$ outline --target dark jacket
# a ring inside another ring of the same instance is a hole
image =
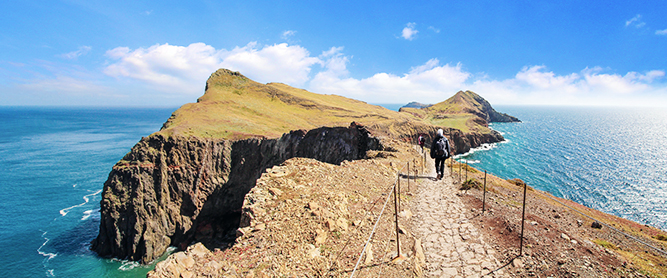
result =
[[[436,146],[436,142],[441,138],[444,138],[445,144],[446,156],[437,158],[447,158],[451,156],[452,155],[451,148],[450,144],[447,138],[443,136],[437,135],[436,136],[432,142],[430,153],[430,155],[432,158],[436,158],[435,150]]]

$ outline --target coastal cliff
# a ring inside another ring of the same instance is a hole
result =
[[[456,153],[462,153],[482,144],[503,141],[502,135],[489,129],[467,127],[463,130],[443,123],[435,124],[412,114],[393,111],[363,102],[333,95],[320,95],[278,83],[261,84],[253,81],[239,73],[221,69],[212,74],[206,84],[205,94],[194,103],[187,104],[176,110],[159,131],[139,141],[126,156],[113,167],[104,186],[100,208],[101,218],[99,234],[90,247],[101,256],[132,260],[147,263],[157,258],[171,245],[184,250],[192,241],[214,245],[234,240],[239,225],[243,200],[265,169],[278,165],[293,157],[310,158],[333,164],[376,156],[388,156],[384,141],[391,139],[406,142],[415,142],[420,133],[433,139],[438,128],[444,128],[451,140]]]
[[[284,135],[278,139],[252,138],[238,141],[176,137],[165,137],[159,134],[143,139],[119,162],[113,168],[102,192],[100,233],[92,244],[92,249],[102,256],[135,260],[147,263],[158,257],[171,245],[185,247],[193,241],[218,240],[237,227],[244,197],[264,170],[293,157],[306,157],[337,165],[342,161],[364,158],[368,150],[381,150],[382,146],[377,138],[371,137],[368,131],[360,126],[354,125],[350,127],[319,128],[309,131],[298,130]]]

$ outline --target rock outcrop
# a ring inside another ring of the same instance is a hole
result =
[[[255,185],[255,181],[265,169],[293,157],[307,157],[338,165],[342,161],[364,158],[368,150],[382,150],[379,139],[372,137],[364,127],[353,125],[348,128],[342,127],[324,127],[308,131],[298,130],[284,135],[278,139],[253,138],[234,141],[171,136],[167,137],[157,134],[142,139],[113,169],[105,183],[101,204],[101,219],[99,236],[92,242],[92,249],[102,256],[149,262],[160,256],[170,245],[184,248],[195,240],[200,241],[221,236],[238,226],[240,211],[245,194]]]

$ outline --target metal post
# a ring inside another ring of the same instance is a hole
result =
[[[401,174],[399,171],[398,177],[398,181],[397,185],[398,189],[396,190],[398,190],[398,194],[400,194],[400,186]],[[400,209],[400,198],[398,198],[398,202],[397,204],[399,211]]]
[[[466,158],[466,177],[464,181],[467,182],[468,178],[468,162]]]
[[[484,184],[483,199],[483,207],[482,212],[485,212],[485,199],[486,191],[487,175],[487,171],[485,170],[484,180]]]
[[[398,200],[396,187],[394,188],[395,204],[395,221],[396,233],[397,253],[397,258],[401,256],[400,249],[399,233],[398,218]],[[400,181],[400,176],[399,179]]]
[[[408,160],[407,165],[407,178],[408,192],[410,189],[410,165]]]
[[[462,178],[461,174],[462,168],[462,163],[459,162],[458,165],[459,163],[459,173],[458,175],[459,183],[461,183],[461,178]]]
[[[522,219],[521,230],[520,249],[519,256],[522,256],[523,238],[524,231],[525,213],[526,195],[526,190],[527,186],[524,182],[524,191],[523,206]]]

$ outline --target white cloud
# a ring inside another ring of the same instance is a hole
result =
[[[460,90],[473,90],[494,104],[586,105],[596,104],[619,105],[667,105],[667,87],[664,82],[665,70],[656,70],[619,74],[600,67],[586,68],[578,72],[568,73],[558,73],[548,70],[545,65],[525,66],[512,77],[504,79],[491,79],[483,73],[474,74],[465,70],[462,64],[443,64],[437,59],[431,59],[402,73],[379,72],[367,77],[358,78],[352,77],[348,68],[353,56],[344,55],[344,47],[332,47],[315,56],[302,46],[285,44],[261,45],[255,42],[229,50],[217,49],[203,43],[180,46],[165,44],[135,49],[120,47],[109,50],[106,54],[112,62],[103,70],[107,75],[141,82],[154,92],[171,93],[164,96],[202,95],[206,77],[219,68],[227,68],[241,73],[258,82],[281,82],[322,94],[336,94],[372,103],[406,103],[412,101],[435,103],[445,100]],[[94,83],[82,83],[62,78],[34,84],[43,88],[60,88],[71,91],[94,89]]]
[[[458,91],[461,87],[465,86],[465,81],[472,75],[462,70],[460,63],[454,66],[448,65],[440,65],[438,59],[432,59],[422,65],[413,68],[407,73],[401,76],[388,73],[378,73],[368,78],[358,79],[346,77],[347,71],[343,69],[348,59],[339,59],[335,71],[329,68],[317,74],[310,83],[310,89],[315,92],[327,94],[337,94],[374,103],[405,103],[415,100],[429,101],[444,100],[447,94]]]
[[[626,21],[625,26],[627,27],[631,25],[637,28],[639,28],[643,27],[646,23],[641,20],[641,16],[642,15],[638,14],[636,16],[631,19]]]
[[[653,84],[653,82],[665,76],[665,72],[660,70],[653,70],[643,74],[635,72],[630,72],[624,75],[612,73],[605,73],[601,67],[587,68],[578,73],[572,73],[564,75],[559,75],[546,70],[546,66],[525,67],[513,78],[500,81],[478,80],[470,87],[484,95],[491,95],[487,98],[491,103],[518,104],[565,105],[667,105],[667,88],[662,84]],[[642,102],[646,97],[653,98],[658,101],[650,103]]]
[[[419,31],[415,29],[416,23],[412,22],[413,23],[408,23],[407,22],[406,27],[403,28],[402,33],[402,37],[407,40],[413,40],[418,32]]]
[[[406,103],[412,101],[418,101],[424,103],[435,103],[443,101],[458,91],[470,89],[478,93],[494,104],[582,105],[667,105],[667,87],[663,84],[654,82],[665,77],[665,72],[661,70],[654,70],[644,73],[630,72],[624,75],[609,73],[599,67],[583,69],[579,72],[560,75],[548,70],[544,65],[523,67],[514,77],[502,80],[493,80],[482,74],[474,75],[464,70],[461,64],[451,65],[441,65],[438,59],[432,59],[421,65],[411,68],[407,73],[400,75],[385,73],[377,73],[370,77],[359,79],[348,77],[346,66],[349,60],[339,52],[343,49],[336,49],[335,59],[330,60],[324,70],[318,73],[310,82],[310,90],[317,93],[342,95],[372,103]],[[647,98],[655,100],[647,102]]]
[[[71,60],[87,54],[88,53],[92,50],[92,47],[88,46],[80,46],[78,50],[63,54],[60,55],[60,57]]]
[[[440,33],[441,30],[432,26],[429,26],[428,29],[431,30],[436,33]]]
[[[656,30],[655,34],[658,35],[667,35],[667,29],[662,29],[664,30]]]
[[[281,82],[295,86],[302,86],[309,78],[309,74],[313,65],[321,62],[318,58],[310,56],[309,52],[303,47],[284,44],[268,45],[261,47],[254,42],[242,47],[237,47],[231,50],[217,49],[203,43],[194,43],[187,46],[177,46],[165,44],[132,50],[126,47],[118,47],[107,51],[106,55],[116,61],[105,68],[104,73],[113,77],[126,77],[145,82],[164,92],[192,94],[202,94],[206,79],[210,74],[219,68],[226,68],[241,72],[248,77],[261,82]]]
[[[287,30],[282,33],[281,37],[283,40],[287,40],[294,36],[295,35],[297,31],[291,30]]]

